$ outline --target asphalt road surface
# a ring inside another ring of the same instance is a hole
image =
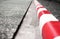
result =
[[[41,4],[45,6],[45,8],[47,8],[56,18],[60,20],[60,3],[56,2],[57,1],[53,1],[43,0],[38,0]]]
[[[32,0],[0,0],[0,39],[11,39],[13,35],[16,30],[16,29],[18,26],[21,20],[27,9],[31,1]]]

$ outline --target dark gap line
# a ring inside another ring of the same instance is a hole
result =
[[[12,39],[16,39],[15,38],[19,30],[20,29],[24,19],[29,9],[31,4],[32,4],[32,0],[28,7],[23,17],[16,30],[12,38]]]

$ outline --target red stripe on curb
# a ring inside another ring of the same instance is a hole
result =
[[[42,29],[42,33],[43,39],[53,39],[57,36],[60,36],[60,22],[56,21],[50,21],[52,22],[47,22]]]
[[[39,3],[37,0],[34,1],[36,2],[34,2],[37,7],[36,6],[36,10],[39,12],[37,12],[39,21],[40,25],[39,23],[40,31],[41,33],[40,34],[41,38],[46,39],[60,39],[60,21],[53,16],[45,7],[44,9],[44,6],[40,4]],[[44,16],[44,14],[45,14],[45,15]],[[43,15],[43,16],[42,17],[42,15]],[[45,20],[44,21],[44,19],[45,19]],[[43,27],[43,28],[42,29],[42,27]]]
[[[44,11],[39,12],[38,17],[39,20],[40,18],[43,14],[52,14],[48,11],[46,10],[42,10]]]
[[[44,8],[44,6],[42,6],[37,8],[35,9],[37,10],[41,8]]]
[[[44,8],[44,6],[41,6],[43,5],[38,4],[36,10],[41,9],[39,8]],[[39,6],[39,7],[38,8],[38,6]]]

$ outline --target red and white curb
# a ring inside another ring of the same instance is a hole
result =
[[[40,30],[41,39],[60,39],[60,21],[53,16],[45,7],[44,9],[44,6],[40,4],[37,0],[34,0],[34,4],[36,5],[37,15],[39,20],[39,24]]]

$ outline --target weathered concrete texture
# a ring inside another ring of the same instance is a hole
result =
[[[60,20],[60,3],[54,1],[42,0],[38,0],[41,4],[45,6],[45,8],[47,8],[56,18]]]
[[[15,39],[40,39],[40,34],[39,30],[40,32],[39,28],[38,23],[37,13],[36,12],[34,3],[32,3],[29,9],[29,11],[28,11],[26,16],[20,29],[19,30],[19,31]]]
[[[13,35],[16,30],[16,29],[18,26],[18,25],[20,22],[28,7],[31,1],[32,0],[0,0],[0,39],[11,39]],[[1,35],[1,33],[2,33],[2,34]]]

